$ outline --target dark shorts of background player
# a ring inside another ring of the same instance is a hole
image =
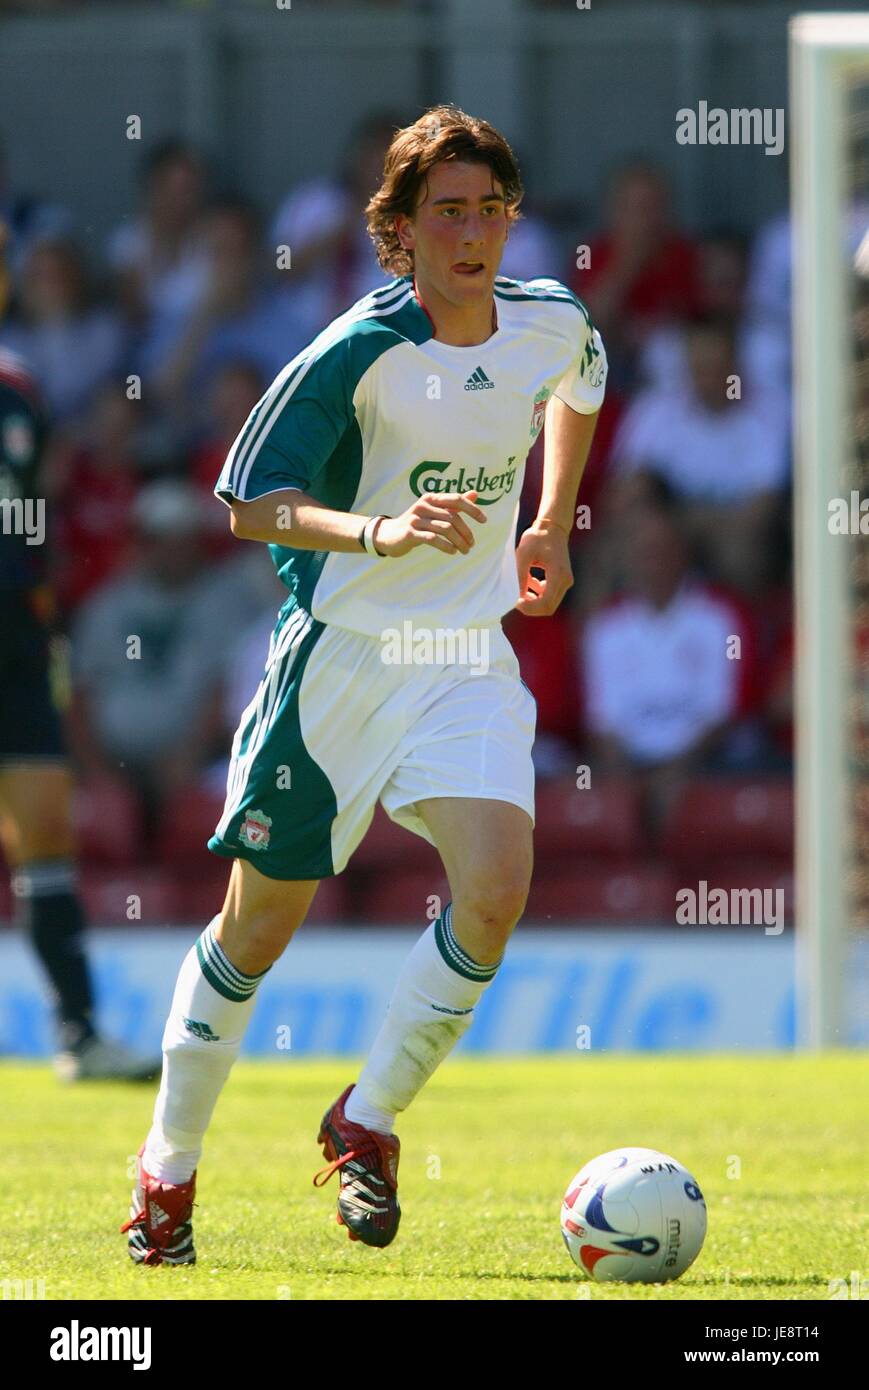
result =
[[[61,760],[67,755],[61,722],[51,690],[49,635],[32,610],[27,597],[19,592],[5,593],[0,590],[0,764],[34,759]]]

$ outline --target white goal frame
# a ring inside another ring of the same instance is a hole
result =
[[[849,870],[853,843],[848,760],[848,703],[855,669],[848,600],[849,539],[828,532],[829,500],[845,492],[852,435],[851,336],[843,244],[846,209],[846,80],[869,77],[869,13],[798,14],[789,23],[791,115],[790,168],[794,238],[793,340],[795,425],[794,518],[796,614],[797,718],[796,722],[797,1046],[815,1051],[847,1044],[846,975],[850,935]]]

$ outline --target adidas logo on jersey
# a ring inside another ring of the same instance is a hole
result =
[[[487,377],[481,366],[478,366],[465,382],[464,389],[467,391],[487,389],[494,389],[494,382]]]

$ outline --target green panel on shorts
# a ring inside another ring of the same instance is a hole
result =
[[[277,708],[275,718],[251,764],[242,796],[222,837],[215,833],[208,841],[208,849],[220,856],[247,859],[267,877],[289,880],[318,879],[335,875],[331,846],[331,828],[338,811],[335,792],[323,769],[311,757],[302,738],[299,714],[299,694],[306,667],[326,625],[315,621],[292,655],[288,682]],[[293,598],[282,608],[277,631],[278,635],[301,609]],[[252,717],[242,737],[239,753],[243,756],[255,734],[256,722]],[[289,767],[290,787],[277,786],[277,768]]]

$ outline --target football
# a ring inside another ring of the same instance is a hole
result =
[[[628,1147],[607,1152],[588,1162],[570,1182],[561,1206],[561,1231],[568,1250],[576,1265],[593,1281],[664,1282],[678,1278],[695,1261],[704,1243],[707,1223],[706,1206],[701,1190],[691,1173],[672,1156],[653,1149]]]

